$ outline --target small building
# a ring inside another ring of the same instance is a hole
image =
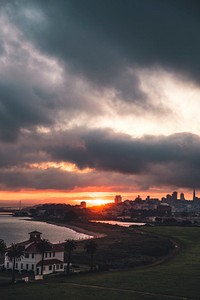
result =
[[[31,271],[35,273],[35,275],[41,274],[42,255],[37,249],[37,245],[41,240],[41,233],[37,231],[34,231],[29,233],[30,236],[28,240],[18,243],[17,245],[24,247],[24,256],[20,258],[16,259],[15,269],[20,272]],[[43,274],[49,274],[55,272],[59,272],[64,271],[64,248],[63,244],[54,244],[50,243],[51,247],[50,251],[45,252],[44,259],[43,270]],[[4,265],[6,269],[12,269],[12,261],[9,260],[7,255],[5,255],[5,263]]]
[[[169,204],[165,203],[160,203],[157,207],[157,212],[158,214],[163,216],[166,215],[170,215],[172,211],[172,210]]]
[[[80,206],[81,208],[85,209],[87,204],[86,205],[86,201],[81,201]]]
[[[114,199],[114,203],[117,204],[122,202],[122,198],[121,195],[116,195]]]

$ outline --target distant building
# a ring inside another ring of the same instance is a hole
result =
[[[180,200],[185,200],[185,198],[184,193],[180,193]]]
[[[38,252],[37,248],[37,244],[41,241],[41,233],[37,231],[34,231],[29,233],[30,236],[28,240],[17,244],[24,247],[24,256],[16,260],[15,269],[20,272],[29,271],[33,271],[36,275],[41,274],[41,270],[42,254]],[[43,273],[44,275],[56,272],[64,271],[64,248],[62,244],[51,244],[52,247],[50,251],[45,252],[44,260]],[[13,265],[12,263],[5,254],[5,263],[4,265],[6,269],[12,269]]]
[[[84,201],[83,200],[80,204],[81,209],[82,208],[86,208],[86,202]]]
[[[194,201],[196,197],[195,190],[194,188],[193,193],[193,201]]]
[[[160,205],[158,205],[157,210],[161,215],[166,215],[171,213],[171,206],[170,208],[169,204],[165,203],[160,203]]]
[[[172,199],[172,196],[169,194],[166,195],[166,199],[169,203]]]
[[[175,190],[172,194],[172,200],[175,201],[177,200],[177,192]]]
[[[121,202],[122,202],[122,198],[121,195],[116,195],[114,199],[114,203],[117,204]]]
[[[193,193],[193,201],[199,200],[198,199],[197,195],[196,197],[196,192],[194,188]]]
[[[139,194],[135,199],[135,203],[139,203],[139,204],[143,203],[143,201],[141,197],[140,196]]]

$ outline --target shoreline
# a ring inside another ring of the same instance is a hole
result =
[[[81,233],[89,236],[88,238],[80,239],[82,240],[102,238],[108,236],[104,233],[100,233],[89,229],[84,228],[84,224],[86,226],[94,227],[91,225],[95,223],[82,223],[78,222],[77,221],[78,225],[73,223],[61,223],[53,221],[47,220],[43,220],[31,218],[31,219],[27,221],[37,221],[46,223],[54,225],[71,229],[78,233]]]
[[[105,234],[92,231],[86,229],[82,227],[76,226],[78,225],[71,224],[59,223],[51,221],[46,221],[46,223],[47,223],[58,226],[63,227],[64,227],[74,230],[76,232],[85,234],[89,236],[91,236],[87,239],[94,238],[94,239],[106,237],[106,235]]]
[[[146,267],[160,264],[174,257],[180,250],[179,245],[172,240],[162,235],[148,232],[148,230],[142,230],[138,228],[130,228],[107,224],[106,223],[83,221],[76,221],[66,222],[63,220],[51,219],[33,218],[28,220],[30,221],[41,222],[71,229],[78,233],[82,233],[87,235],[86,237],[76,240],[77,244],[77,250],[74,256],[74,260],[79,264],[87,264],[87,258],[85,258],[84,241],[91,239],[96,239],[98,250],[95,256],[99,264],[106,269],[121,269]],[[158,256],[158,245],[164,245],[161,249],[162,253]],[[156,245],[152,249],[152,243]]]

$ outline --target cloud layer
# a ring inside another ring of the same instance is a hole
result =
[[[91,0],[83,1],[61,1],[57,2],[50,0],[45,2],[38,0],[30,2],[26,1],[18,1],[14,7],[17,10],[16,21],[28,38],[32,40],[45,52],[71,64],[76,72],[80,72],[98,83],[105,84],[114,83],[117,77],[121,75],[123,68],[129,67],[130,64],[147,66],[148,65],[160,64],[181,72],[183,71],[189,74],[199,80],[199,57],[200,43],[198,35],[198,29],[200,24],[199,15],[199,3],[196,1],[179,0],[175,3],[171,0],[162,1],[154,0],[150,2],[144,1],[132,0],[112,0],[108,3],[101,1],[96,2]]]
[[[184,128],[190,128],[177,104],[170,99],[167,84],[160,85],[168,77],[175,84],[180,81],[184,90],[186,86],[190,98],[198,98],[200,78],[200,45],[199,32],[200,25],[199,10],[200,6],[197,1],[176,0],[150,1],[139,0],[83,1],[73,0],[47,1],[35,0],[31,1],[21,0],[15,1],[1,1],[0,8],[0,180],[2,189],[53,189],[68,190],[86,186],[119,187],[125,190],[132,186],[142,190],[154,187],[180,187],[184,188],[200,187],[199,163],[200,143],[198,120],[194,120],[196,131],[186,133]],[[60,166],[64,164],[75,164],[76,168],[70,171]],[[176,124],[184,124],[184,127],[178,126],[180,132],[176,132]],[[185,109],[192,103],[186,100]],[[182,103],[183,99],[177,97],[177,103]],[[151,133],[145,132],[148,128],[153,128]],[[170,134],[165,134],[170,126]]]
[[[117,133],[107,129],[101,130],[90,130],[86,128],[76,128],[69,131],[39,134],[26,133],[17,143],[9,144],[2,144],[0,153],[1,161],[1,185],[10,188],[24,188],[22,187],[41,189],[72,189],[78,186],[121,186],[122,182],[126,187],[129,185],[135,185],[141,188],[172,186],[191,188],[200,186],[199,164],[200,160],[200,137],[189,133],[175,134],[168,136],[145,136],[141,138],[133,138],[128,135]],[[67,166],[69,163],[77,166],[77,169],[68,170]]]

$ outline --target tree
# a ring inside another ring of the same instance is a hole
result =
[[[97,249],[97,245],[95,241],[91,240],[90,240],[86,242],[84,246],[84,248],[89,255],[90,253],[90,268],[92,272],[94,268],[94,253],[95,253]]]
[[[0,264],[3,263],[4,259],[4,257],[6,250],[6,245],[4,241],[5,240],[0,239]]]
[[[76,247],[76,244],[74,240],[69,240],[68,238],[64,244],[64,250],[66,254],[67,252],[67,274],[69,274],[71,259],[71,255],[74,249],[75,251]]]
[[[15,281],[15,268],[16,260],[24,256],[24,247],[20,245],[16,244],[13,244],[12,242],[11,247],[8,248],[7,252],[6,256],[7,255],[10,261],[12,261],[13,266],[12,271],[12,283],[16,282]]]
[[[4,255],[6,251],[6,245],[4,241],[5,240],[0,239],[0,255]]]
[[[51,244],[50,243],[47,239],[40,239],[42,240],[38,242],[36,248],[37,246],[37,250],[41,255],[42,253],[41,268],[41,275],[43,275],[44,258],[45,252],[47,252],[51,250],[52,248]]]

